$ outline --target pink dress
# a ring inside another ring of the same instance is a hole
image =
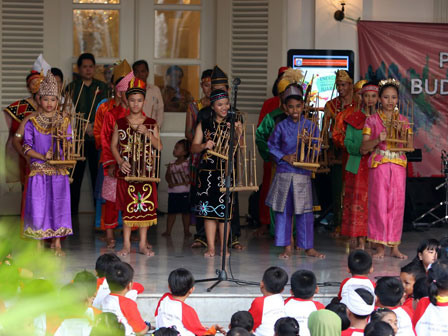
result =
[[[402,232],[405,202],[406,170],[407,159],[404,152],[390,152],[391,144],[383,140],[372,152],[368,161],[369,173],[368,206],[368,240],[388,246],[396,246],[400,244]],[[385,115],[380,111],[367,119],[362,134],[369,135],[372,140],[378,138],[381,132],[387,128],[384,125]],[[399,115],[399,120],[407,121],[406,117]],[[412,130],[408,129],[409,134],[412,134]]]

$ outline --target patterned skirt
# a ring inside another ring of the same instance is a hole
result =
[[[156,210],[158,206],[157,201],[157,191],[155,183],[151,182],[145,182],[141,183],[133,182],[130,183],[121,178],[118,178],[117,185],[117,191],[116,202],[118,210],[122,210],[122,217],[124,225],[131,227],[148,227],[157,224],[157,215]]]
[[[313,210],[312,189],[310,176],[296,173],[276,173],[267,196],[266,203],[274,212],[284,212],[286,203],[291,184],[292,184],[294,199],[294,214],[298,215],[305,213],[312,212]]]
[[[214,169],[200,169],[198,175],[195,199],[196,203],[195,210],[196,216],[201,218],[221,221],[225,221],[225,192],[221,192],[219,188],[224,187],[225,181],[222,180],[220,170]],[[230,200],[229,221],[232,217],[232,195]]]
[[[368,155],[362,157],[357,174],[354,174],[348,171],[345,171],[345,180],[343,204],[343,210],[341,232],[342,235],[350,237],[363,237],[367,236],[368,210],[368,184],[369,180]]]

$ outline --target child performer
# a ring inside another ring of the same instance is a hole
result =
[[[269,152],[277,164],[277,170],[265,203],[275,211],[275,238],[277,246],[284,246],[284,251],[278,258],[288,259],[291,255],[292,215],[296,215],[297,237],[297,246],[305,251],[306,255],[321,258],[326,257],[314,249],[314,220],[312,210],[311,171],[292,166],[296,155],[297,141],[297,136],[305,128],[311,134],[311,121],[307,120],[302,114],[304,107],[302,87],[296,84],[291,84],[284,92],[284,109],[289,116],[277,125],[268,141]],[[318,136],[319,132],[316,127],[314,137]]]
[[[173,155],[177,159],[169,164],[166,173],[165,178],[168,183],[168,205],[167,228],[161,236],[170,236],[177,214],[181,213],[184,230],[184,237],[192,236],[189,231],[190,219],[190,210],[189,193],[190,189],[189,168],[189,163],[188,158],[190,153],[189,150],[189,144],[187,139],[182,139],[177,142],[173,151]]]
[[[227,118],[228,111],[230,107],[228,93],[223,90],[214,90],[211,94],[210,100],[213,113],[213,117],[202,121],[197,126],[191,149],[191,153],[198,153],[203,152],[198,175],[198,184],[196,194],[196,210],[197,216],[205,219],[205,227],[208,249],[204,255],[205,257],[215,257],[215,243],[216,227],[219,221],[219,228],[221,247],[222,252],[224,239],[225,201],[225,193],[220,191],[220,187],[224,187],[224,181],[221,180],[221,159],[215,156],[208,154],[206,150],[214,148],[215,144],[212,140],[218,127],[228,127]],[[242,132],[242,125],[239,121],[235,123],[235,139],[238,139]],[[232,214],[230,210],[229,220],[230,221]],[[230,225],[227,231],[229,233]],[[229,207],[232,203],[231,199]]]
[[[363,130],[366,118],[373,114],[375,111],[378,100],[378,86],[372,83],[368,83],[363,86],[361,91],[362,97],[362,109],[356,111],[345,119],[346,127],[344,145],[348,155],[348,159],[345,166],[344,179],[344,190],[343,209],[341,231],[342,235],[350,237],[351,245],[359,249],[364,249],[367,233],[368,211],[368,161],[369,155],[361,150],[363,135]]]
[[[147,135],[150,140],[155,150],[162,151],[162,144],[159,138],[159,134],[157,129],[155,120],[146,117],[142,112],[146,92],[145,83],[139,79],[135,78],[130,81],[126,96],[128,101],[130,112],[128,116],[118,119],[115,126],[111,144],[112,153],[118,165],[119,169],[117,185],[117,207],[121,210],[124,224],[124,242],[123,249],[118,253],[122,256],[129,254],[131,249],[131,244],[130,239],[132,227],[138,227],[140,235],[139,252],[147,256],[154,256],[154,252],[149,249],[147,245],[147,233],[148,227],[157,224],[157,192],[155,182],[128,182],[122,178],[131,173],[131,163],[140,160],[144,160],[136,155],[144,156],[144,150],[139,150],[135,153],[135,146],[130,146],[131,139],[136,138],[140,135]],[[155,169],[153,161],[149,163],[145,162],[145,170]]]
[[[42,109],[37,115],[30,118],[25,125],[23,148],[24,154],[30,158],[30,172],[28,180],[28,187],[26,197],[24,221],[24,236],[40,240],[54,238],[55,255],[60,256],[64,255],[62,250],[60,238],[73,234],[71,219],[69,177],[67,169],[51,165],[46,161],[52,158],[54,151],[60,151],[54,138],[52,140],[52,128],[56,123],[62,125],[63,133],[56,135],[63,138],[71,134],[70,120],[58,113],[59,90],[54,76],[49,70],[39,89],[39,103]]]

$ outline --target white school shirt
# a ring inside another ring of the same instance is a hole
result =
[[[411,316],[411,312],[408,312],[404,307],[400,306],[395,308],[391,308],[391,310],[393,310],[397,316],[398,328],[398,330],[395,336],[415,336],[415,332],[413,326]]]
[[[155,312],[156,324],[156,329],[175,326],[181,336],[188,336],[203,335],[207,333],[207,329],[202,325],[196,312],[191,306],[179,300],[173,298],[172,293],[165,293],[159,301]]]
[[[274,327],[275,323],[279,318],[286,317],[284,302],[281,294],[272,294],[274,295],[259,297],[254,300],[249,310],[252,315],[254,320],[254,325],[253,329],[256,336],[274,336]]]
[[[98,286],[96,295],[94,300],[92,304],[93,307],[101,310],[102,302],[104,299],[106,297],[111,293],[107,282],[106,278],[102,277],[104,278],[98,278],[97,281],[97,286]],[[138,294],[142,293],[144,289],[143,286],[138,283],[133,282],[133,286],[132,289],[128,291],[124,296],[136,302]]]
[[[418,336],[444,336],[448,335],[448,303],[442,303],[438,302],[436,306],[431,303],[428,297],[427,297],[420,300],[414,314],[414,321],[415,331]]]
[[[310,336],[310,332],[308,326],[308,321],[309,315],[313,312],[321,309],[325,309],[325,306],[319,302],[311,300],[306,300],[294,297],[290,297],[285,300],[285,310],[286,316],[291,317],[296,319],[299,324],[300,330],[300,336]]]

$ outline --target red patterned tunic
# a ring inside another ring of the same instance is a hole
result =
[[[158,206],[157,201],[157,191],[155,182],[127,182],[122,178],[126,176],[120,171],[118,174],[117,193],[117,197],[116,201],[118,209],[122,211],[122,216],[124,224],[129,227],[147,227],[157,224],[157,217],[156,210]],[[126,117],[117,120],[118,132],[118,150],[121,157],[133,165],[133,161],[137,159],[134,155],[134,150],[129,144],[130,140],[136,133]],[[156,123],[154,119],[146,118],[143,124],[149,128]],[[153,163],[149,162],[144,168],[148,173],[153,167]],[[143,151],[140,151],[140,155],[143,156]]]

